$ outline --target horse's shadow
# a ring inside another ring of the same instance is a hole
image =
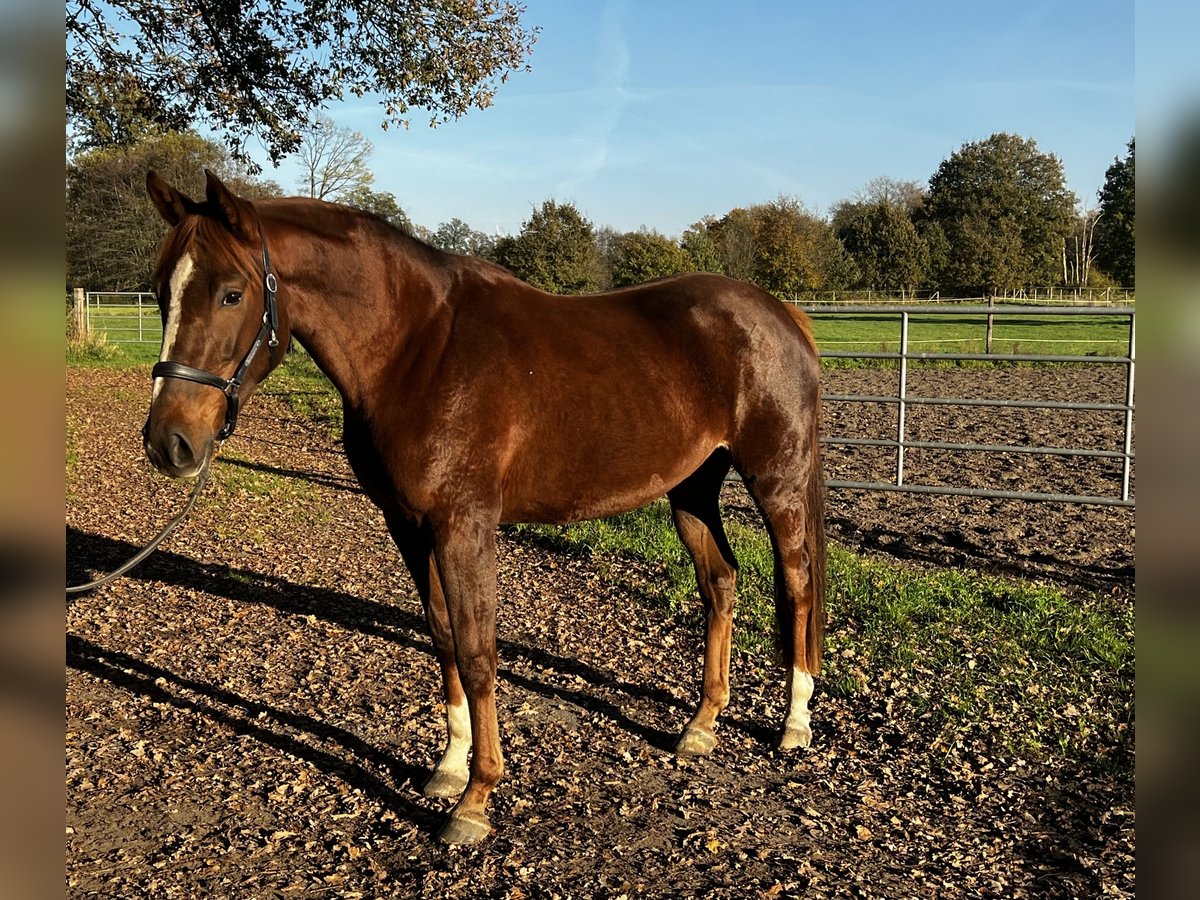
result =
[[[194,712],[305,760],[322,771],[340,776],[421,827],[433,827],[434,815],[406,799],[372,769],[316,747],[291,734],[263,726],[259,714],[287,729],[342,745],[348,752],[401,781],[419,787],[428,771],[399,761],[344,729],[298,713],[287,712],[206,683],[187,678],[130,655],[101,647],[78,635],[67,634],[67,665],[105,680],[122,689]],[[228,566],[202,563],[176,553],[160,550],[127,577],[198,590],[238,602],[266,604],[286,614],[311,616],[433,656],[423,616],[403,608],[330,589],[293,583],[283,578]],[[583,679],[591,688],[569,688],[517,672],[511,665],[499,667],[498,677],[518,688],[602,716],[635,737],[663,752],[670,752],[677,736],[633,720],[607,694],[617,693],[684,711],[687,704],[665,689],[623,680],[607,670],[521,642],[499,639],[498,652],[501,660],[519,657],[538,669],[549,669]],[[127,542],[67,528],[67,583],[83,582],[94,569],[113,567],[137,549]],[[728,726],[757,735],[757,728],[734,720]],[[191,696],[184,696],[157,683],[160,679]],[[72,595],[67,602],[76,604],[82,595]]]
[[[256,472],[305,481],[333,489],[361,495],[365,493],[353,478],[326,475],[303,470],[274,466],[256,462],[229,457],[222,457],[217,460],[220,465],[244,469]]]
[[[333,774],[431,834],[439,824],[437,814],[410,801],[371,767],[387,772],[396,782],[419,786],[427,771],[402,762],[345,730],[300,713],[286,712],[210,684],[186,678],[128,654],[101,647],[84,638],[67,633],[66,660],[68,667],[90,674],[128,692],[193,713],[227,727],[240,736],[248,737],[307,762],[327,774]],[[341,746],[370,765],[360,765],[343,756],[316,747],[288,731],[303,733]],[[282,727],[277,730],[261,724],[263,716]]]

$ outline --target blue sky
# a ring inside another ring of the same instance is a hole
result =
[[[879,175],[925,182],[960,145],[1003,130],[1029,137],[1062,159],[1069,188],[1093,206],[1106,169],[1134,133],[1134,10],[1132,0],[965,2],[769,2],[528,0],[525,22],[542,27],[527,73],[517,73],[499,90],[494,106],[431,130],[418,112],[409,130],[381,131],[379,107],[360,99],[327,110],[338,124],[355,128],[372,140],[376,188],[394,193],[413,221],[431,228],[455,216],[488,233],[514,233],[546,198],[573,202],[595,224],[630,230],[645,226],[676,236],[700,217],[790,194],[821,215]],[[288,164],[264,174],[295,190],[296,170]]]

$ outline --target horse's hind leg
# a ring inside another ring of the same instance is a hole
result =
[[[725,535],[719,512],[719,495],[722,482],[730,467],[727,451],[718,450],[697,471],[668,494],[675,526],[694,563],[698,587],[706,612],[706,636],[701,700],[697,712],[684,731],[676,747],[677,754],[706,755],[716,746],[715,719],[729,702],[729,666],[736,579],[736,561]]]
[[[784,466],[777,457],[770,465],[740,469],[744,482],[763,515],[773,547],[775,605],[787,689],[788,709],[780,740],[781,749],[810,746],[812,734],[808,704],[813,692],[813,676],[819,671],[824,629],[825,541],[823,515],[823,474],[815,445]]]
[[[424,783],[423,792],[428,797],[455,798],[462,793],[469,781],[468,756],[472,743],[472,735],[467,703],[456,664],[455,647],[442,585],[434,558],[432,536],[415,527],[400,517],[387,516],[389,529],[412,576],[425,611],[442,676],[444,701],[446,708],[447,740],[446,747],[430,778]]]

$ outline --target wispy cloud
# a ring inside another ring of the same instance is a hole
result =
[[[628,0],[608,0],[602,15],[596,66],[596,80],[594,88],[590,93],[592,101],[588,117],[574,137],[580,151],[571,170],[556,186],[560,195],[569,196],[581,186],[592,180],[604,167],[608,160],[610,139],[630,98],[626,85],[631,62],[631,53],[621,24],[629,7]]]

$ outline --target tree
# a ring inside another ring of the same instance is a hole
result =
[[[1133,286],[1135,281],[1135,141],[1132,137],[1127,146],[1128,152],[1124,160],[1116,158],[1106,171],[1105,183],[1099,193],[1101,222],[1096,235],[1096,260],[1099,267],[1122,286]]]
[[[519,235],[501,238],[496,244],[495,259],[518,276],[536,287],[555,293],[576,294],[598,290],[602,283],[602,267],[592,224],[582,216],[574,205],[548,200],[525,223]]]
[[[682,248],[689,257],[690,267],[697,271],[722,273],[723,268],[711,227],[715,219],[708,217],[696,223],[684,232],[680,242]]]
[[[854,263],[857,274],[855,284],[861,287],[903,294],[914,290],[927,279],[930,256],[928,245],[918,232],[908,213],[906,199],[884,198],[873,201],[846,201],[835,208],[832,224],[835,234]]]
[[[870,180],[854,197],[859,204],[872,205],[882,204],[897,207],[910,216],[922,208],[926,197],[926,187],[917,181],[896,179],[886,176],[880,176]]]
[[[453,218],[448,222],[442,223],[430,236],[429,243],[445,251],[462,255],[473,255],[489,258],[495,246],[495,240],[486,234],[471,228],[468,224],[457,218]]]
[[[299,188],[303,195],[318,199],[342,200],[353,192],[370,188],[375,176],[366,165],[374,146],[361,133],[346,127],[339,127],[328,115],[320,114],[314,123],[304,130],[297,153],[302,171]]]
[[[683,273],[692,269],[691,260],[678,243],[654,231],[644,229],[624,234],[618,238],[612,266],[612,285],[616,287],[640,284],[654,279]]]
[[[1039,152],[1035,141],[1000,132],[983,141],[966,144],[944,161],[931,179],[928,198],[921,215],[940,229],[946,252],[935,275],[942,289],[1001,291],[1032,285],[1057,283],[1060,273],[1062,241],[1070,234],[1074,222],[1076,198],[1065,186],[1061,161],[1056,156]]]
[[[68,123],[78,131],[83,149],[103,146],[139,123],[152,123],[159,130],[182,130],[202,121],[223,134],[234,155],[243,159],[247,140],[258,139],[276,163],[299,146],[299,130],[326,104],[350,95],[379,94],[384,124],[408,125],[413,107],[428,112],[431,126],[491,105],[497,87],[524,64],[538,33],[521,25],[524,6],[512,0],[459,0],[453,3],[413,0],[378,3],[366,0],[186,0],[152,4],[141,0],[66,0],[66,102]],[[131,100],[123,106],[113,101],[114,95]]]
[[[769,203],[734,209],[721,218],[707,217],[694,225],[685,233],[683,243],[694,263],[693,268],[720,272],[736,279],[754,283],[773,293],[784,294],[842,287],[852,278],[853,264],[833,234],[829,223],[807,211],[796,198],[782,197]]]
[[[845,254],[827,222],[807,211],[797,199],[781,196],[778,200],[752,207],[749,212],[755,243],[754,281],[762,288],[776,294],[791,294],[802,291],[824,290],[841,286],[848,268]]]
[[[756,245],[756,236],[749,209],[735,208],[718,220],[708,220],[708,231],[723,274],[739,280],[752,281],[755,275]]]
[[[368,185],[361,184],[341,194],[338,201],[378,216],[406,233],[413,233],[413,224],[392,193],[384,191],[375,191]]]
[[[1095,260],[1095,249],[1097,229],[1103,214],[1098,210],[1090,210],[1077,215],[1071,235],[1064,240],[1062,250],[1063,284],[1068,287],[1077,287],[1090,285],[1101,286],[1106,279],[1097,277],[1097,271],[1092,265]]]
[[[153,134],[128,146],[97,149],[77,154],[66,167],[66,263],[68,284],[96,290],[148,290],[157,250],[165,229],[146,192],[146,172],[152,169],[193,197],[205,194],[203,168],[213,169],[235,192],[250,198],[281,195],[279,184],[252,180],[221,145],[192,133]]]

